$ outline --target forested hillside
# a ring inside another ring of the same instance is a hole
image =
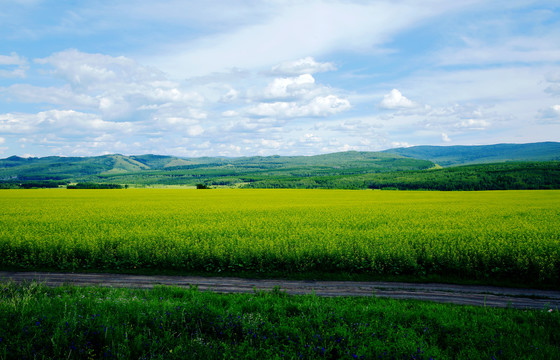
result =
[[[352,151],[312,156],[263,156],[231,158],[219,157],[186,158],[158,155],[141,155],[137,156],[109,155],[94,157],[63,157],[23,158],[14,156],[0,160],[0,188],[21,188],[54,187],[79,184],[91,188],[118,188],[127,185],[139,187],[179,185],[203,188],[214,187],[283,188],[393,189],[468,190],[518,189],[560,189],[560,143],[536,143],[532,144],[503,144],[483,146],[415,147],[388,150],[384,152],[360,152]],[[455,164],[478,162],[477,165],[459,166]]]
[[[417,159],[429,160],[442,166],[449,166],[471,164],[489,163],[513,161],[556,161],[560,160],[560,142],[542,142],[540,143],[518,144],[505,144],[470,146],[417,146],[385,150],[385,152],[409,157]]]
[[[327,176],[323,177],[263,179],[246,184],[245,187],[252,188],[315,188],[338,189],[387,189],[410,190],[441,190],[445,191],[460,190],[483,190],[532,189],[560,189],[560,162],[519,162],[517,163],[500,163],[480,165],[471,165],[420,171],[408,171],[374,174],[347,176]]]
[[[295,177],[357,175],[361,174],[428,169],[435,165],[430,161],[407,158],[402,156],[378,152],[352,152],[346,152],[312,156],[282,156],[223,158],[180,158],[168,156],[149,155],[135,156],[111,155],[97,157],[69,158],[60,157],[32,158],[11,157],[0,161],[0,181],[4,183],[4,187],[10,184],[23,184],[40,181],[49,183],[70,182],[93,182],[144,185],[195,185],[199,183],[228,186],[261,179]]]

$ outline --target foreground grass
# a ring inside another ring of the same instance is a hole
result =
[[[435,359],[553,359],[560,353],[560,314],[557,309],[553,312],[529,310],[499,309],[373,298],[322,298],[314,296],[289,296],[277,290],[252,294],[221,294],[169,287],[161,287],[151,290],[86,287],[71,287],[49,288],[37,283],[24,284],[0,283],[0,359],[74,359],[89,358],[142,359],[229,358],[272,359],[289,358]]]
[[[0,201],[0,268],[27,270],[48,269],[62,271],[106,271],[129,272],[142,271],[239,275],[261,273],[293,278],[304,274],[353,274],[367,278],[403,277],[444,281],[462,280],[483,283],[500,283],[515,282],[528,287],[560,287],[560,231],[557,225],[560,212],[560,191],[446,192],[406,192],[318,190],[215,190],[130,189],[126,190],[51,190],[3,190]]]

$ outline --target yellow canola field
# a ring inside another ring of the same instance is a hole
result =
[[[560,281],[560,191],[425,192],[322,190],[243,190],[237,189],[207,190],[162,189],[89,190],[44,189],[40,190],[1,190],[0,195],[0,267],[7,269],[111,269],[115,270],[138,269],[220,272],[259,272],[290,274],[310,272],[424,276],[437,275],[468,279],[494,279],[558,285]]]

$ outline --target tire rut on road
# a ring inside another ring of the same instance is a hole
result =
[[[314,293],[319,296],[372,296],[399,299],[411,299],[468,305],[495,307],[509,307],[523,309],[560,309],[560,291],[548,290],[505,288],[501,287],[424,283],[382,282],[325,281],[265,279],[256,279],[213,277],[181,276],[144,275],[86,273],[16,272],[0,271],[0,280],[11,280],[15,282],[37,281],[53,287],[68,284],[83,286],[89,285],[117,287],[150,288],[156,285],[164,285],[185,287],[196,286],[202,291],[206,290],[223,293],[249,293],[260,290],[269,291],[276,287],[289,294],[298,295]]]

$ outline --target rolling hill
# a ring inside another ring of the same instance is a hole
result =
[[[408,157],[417,159],[428,160],[445,167],[447,166],[515,161],[556,161],[560,160],[560,142],[542,142],[540,143],[516,144],[505,144],[470,146],[416,146],[404,148],[398,148],[385,150],[384,152]]]
[[[352,151],[310,156],[261,156],[232,158],[222,157],[184,158],[160,155],[150,155],[126,156],[117,154],[91,157],[63,157],[23,158],[15,156],[0,160],[0,188],[23,187],[49,187],[79,182],[83,183],[116,184],[140,186],[157,185],[191,185],[201,184],[212,186],[267,188],[328,188],[351,189],[382,188],[451,190],[528,189],[560,188],[560,143],[548,142],[528,144],[502,144],[482,146],[421,146],[392,149],[381,152],[362,152]]]
[[[348,175],[410,170],[420,170],[433,167],[433,163],[429,161],[409,158],[398,155],[379,152],[345,152],[313,156],[280,156],[227,158],[217,157],[195,158],[179,158],[170,156],[152,155],[129,156],[117,155],[109,155],[94,157],[68,157],[23,158],[14,156],[0,160],[0,181],[8,182],[27,181],[65,181],[112,182],[124,184],[191,184],[210,181],[224,185],[249,181],[253,178],[282,177],[290,176],[301,177],[332,175]]]

